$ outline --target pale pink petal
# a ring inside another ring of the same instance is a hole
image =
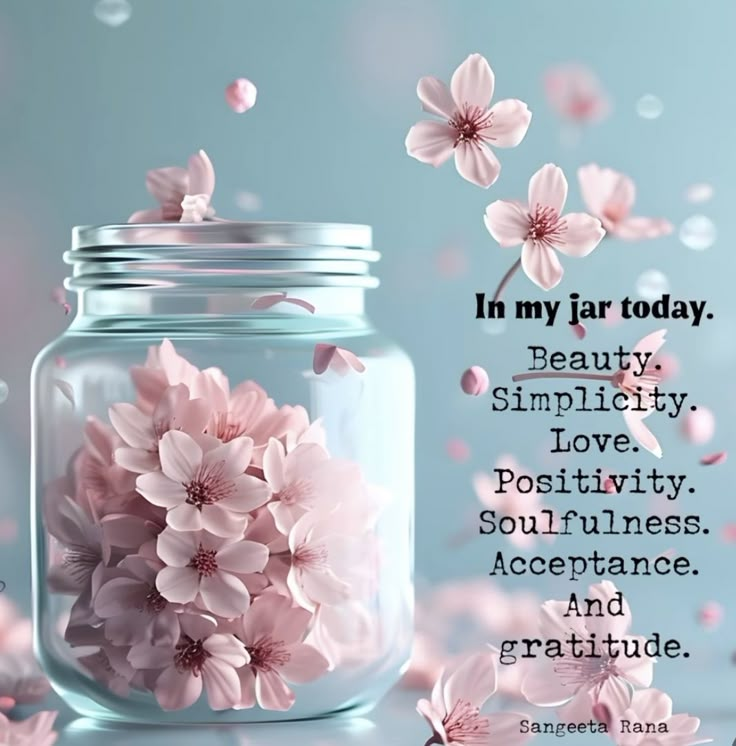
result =
[[[217,633],[209,636],[202,645],[206,651],[216,658],[235,668],[238,668],[248,663],[248,655],[242,643],[234,635]]]
[[[176,603],[188,603],[194,600],[199,589],[199,577],[196,569],[185,567],[166,567],[159,572],[156,579],[156,586],[161,595],[169,601]]]
[[[666,330],[662,329],[645,336],[635,346],[633,352],[641,354],[648,352],[654,355],[658,352],[665,342]]]
[[[490,110],[492,117],[492,124],[481,132],[483,137],[490,140],[490,144],[496,147],[515,147],[522,141],[528,130],[531,121],[532,115],[525,103],[517,99],[506,99],[496,103]]]
[[[520,245],[525,241],[529,231],[529,218],[525,206],[517,202],[498,200],[489,205],[486,209],[484,219],[486,227],[493,238],[504,248]]]
[[[441,744],[448,744],[447,737],[444,730],[443,723],[444,714],[441,710],[437,710],[429,700],[422,698],[417,702],[416,711],[425,719],[432,729],[434,733],[438,735],[441,739]],[[428,743],[432,743],[431,739]]]
[[[200,150],[190,157],[188,163],[188,169],[189,183],[186,193],[192,195],[212,195],[215,187],[215,173],[213,165],[204,150]]]
[[[544,290],[550,290],[560,283],[564,272],[554,250],[542,244],[537,245],[530,240],[524,243],[521,253],[521,266],[527,276],[536,284]]]
[[[187,566],[197,550],[199,543],[198,537],[194,534],[167,528],[159,534],[156,544],[156,549],[158,557],[166,564],[173,567],[178,567],[182,568]]]
[[[153,443],[153,428],[151,416],[144,413],[137,407],[128,403],[119,403],[109,407],[108,414],[112,425],[127,444],[136,448],[149,448]]]
[[[188,174],[186,169],[179,167],[165,167],[157,169],[151,169],[146,176],[146,186],[149,192],[159,204],[179,204],[183,196],[188,190]],[[138,220],[130,222],[148,222]]]
[[[187,498],[187,494],[181,483],[173,481],[160,472],[152,472],[136,477],[136,490],[150,502],[155,505],[166,508],[172,508],[182,504]]]
[[[265,504],[271,496],[271,490],[266,482],[256,477],[247,474],[234,478],[235,489],[234,493],[218,501],[217,505],[232,511],[242,513],[249,512]]]
[[[568,184],[562,169],[551,163],[547,163],[530,178],[528,193],[528,202],[530,210],[533,213],[537,207],[550,207],[560,216],[567,198]]]
[[[169,711],[183,709],[195,703],[201,695],[202,687],[202,677],[194,676],[190,671],[181,672],[174,666],[170,666],[157,678],[154,691],[157,700],[162,709]]]
[[[728,455],[726,451],[721,451],[703,456],[700,460],[700,464],[706,466],[714,465],[718,465],[724,463],[727,459]]]
[[[337,352],[338,356],[342,358],[354,371],[361,373],[365,371],[365,364],[352,352],[344,348],[338,347]]]
[[[240,702],[241,693],[240,680],[234,668],[226,663],[216,658],[208,658],[202,670],[202,678],[209,705],[214,710],[223,710],[232,708]]]
[[[698,406],[694,411],[690,411],[685,414],[681,426],[681,432],[684,438],[690,443],[698,445],[702,445],[710,441],[715,433],[716,425],[715,417],[712,411],[702,406]]]
[[[498,178],[501,168],[499,161],[489,148],[472,142],[461,142],[455,149],[455,165],[461,176],[470,182],[484,188],[490,187]]]
[[[443,701],[447,712],[451,711],[458,701],[468,702],[474,707],[480,708],[495,692],[497,687],[497,673],[495,657],[489,648],[489,651],[469,655],[458,665],[451,670],[445,672],[446,677],[443,689]]]
[[[494,74],[486,59],[480,54],[475,53],[468,56],[454,72],[451,80],[450,89],[454,100],[458,108],[468,105],[484,109],[488,107],[492,98],[494,90]]]
[[[318,650],[310,645],[299,644],[290,648],[289,660],[281,666],[281,674],[286,681],[297,684],[303,684],[314,680],[326,673],[329,667],[329,662]]]
[[[579,323],[572,326],[572,330],[575,335],[579,340],[583,340],[587,334],[587,330],[584,324]]]
[[[668,720],[672,715],[672,701],[670,697],[663,692],[653,689],[645,689],[634,693],[631,702],[631,707],[636,713],[639,721],[645,723],[657,723]]]
[[[159,469],[160,464],[157,452],[150,451],[139,448],[132,448],[122,447],[117,449],[114,454],[114,459],[116,464],[126,470],[138,474],[145,474],[150,472],[154,472]],[[176,485],[173,481],[171,484]]]
[[[654,673],[654,659],[646,656],[637,658],[633,657],[627,658],[621,655],[621,660],[618,666],[622,678],[635,687],[647,687],[651,685]],[[645,644],[645,638],[641,636],[635,636],[627,635],[625,639],[630,640],[637,639],[641,647]],[[663,552],[661,556],[675,556],[674,550],[669,550],[669,552]]]
[[[300,307],[311,313],[315,313],[315,307],[310,303],[304,300],[297,298],[288,297],[286,293],[278,293],[260,296],[251,303],[251,308],[258,310],[264,310],[272,307],[280,303],[289,303]]]
[[[419,122],[410,129],[405,140],[405,145],[408,155],[420,161],[437,167],[444,163],[452,156],[456,137],[456,132],[448,123],[425,120]]]
[[[337,346],[321,343],[315,344],[313,360],[313,370],[315,374],[322,374],[328,369],[337,351]]]
[[[225,99],[230,108],[237,113],[243,113],[249,110],[255,105],[257,97],[257,88],[251,81],[245,78],[238,78],[226,87],[225,92]]]
[[[167,431],[160,440],[159,453],[163,472],[173,480],[185,484],[189,482],[202,460],[202,449],[190,436],[180,431]]]
[[[209,577],[201,577],[199,584],[199,594],[204,608],[219,616],[229,619],[242,615],[247,609],[250,603],[250,596],[244,583],[235,576],[225,572],[219,572]]]
[[[179,615],[182,633],[187,635],[194,640],[204,640],[215,634],[217,627],[217,623],[212,617],[199,614],[186,613]]]
[[[127,220],[128,223],[157,223],[163,221],[163,213],[161,208],[151,208],[153,209],[140,210],[133,213]]]
[[[237,437],[208,451],[202,456],[202,465],[204,469],[216,471],[219,480],[231,480],[244,474],[250,463],[253,447],[253,440],[249,437]]]
[[[525,714],[514,712],[495,712],[486,716],[489,722],[489,745],[520,746],[531,740],[535,735],[531,733],[524,733],[520,731],[520,724],[523,719],[532,722],[532,718]]]
[[[340,375],[346,375],[350,369],[360,373],[365,371],[365,366],[362,362],[355,354],[348,350],[333,345],[322,343],[317,343],[314,348],[313,363],[313,371],[318,375],[324,373],[329,367]]]
[[[489,387],[489,377],[485,369],[480,366],[474,365],[464,371],[461,377],[461,388],[465,394],[474,396],[478,396],[486,393]]]
[[[557,710],[557,714],[560,721],[564,723],[578,723],[591,721],[592,716],[593,699],[590,691],[586,686],[582,686],[574,695],[570,701]]]
[[[269,557],[269,550],[265,545],[247,540],[242,540],[223,547],[217,554],[218,567],[226,571],[241,574],[247,574],[260,572],[264,569]]]
[[[673,230],[672,224],[667,220],[663,218],[652,218],[646,217],[634,216],[623,219],[615,224],[611,230],[614,235],[624,240],[634,241],[646,239],[652,239],[671,234]]]
[[[555,247],[561,252],[569,256],[578,257],[585,257],[596,248],[604,236],[605,232],[599,220],[585,213],[570,213],[563,217],[566,227],[560,238],[555,240]]]
[[[657,439],[646,425],[639,413],[632,412],[627,410],[623,414],[624,420],[631,434],[639,444],[658,458],[662,458],[662,450]]]
[[[143,586],[138,579],[121,577],[113,578],[101,586],[94,598],[94,612],[103,619],[123,614],[131,608],[135,608],[135,604],[140,600]]]
[[[75,408],[75,393],[72,385],[68,382],[61,379],[54,379],[53,384],[69,402],[73,411]]]
[[[445,83],[437,78],[431,76],[427,76],[420,79],[417,86],[417,94],[422,104],[423,110],[429,113],[435,114],[443,118],[448,121],[452,119],[456,108],[455,103],[449,89]]]
[[[577,687],[564,685],[556,673],[553,662],[545,662],[527,674],[523,681],[521,690],[524,697],[532,704],[544,707],[559,706],[570,700],[577,691]]]
[[[241,700],[235,709],[248,709],[256,706],[255,685],[255,674],[251,666],[246,665],[238,669],[237,673],[239,675],[241,687]]]
[[[255,689],[256,687],[256,696],[259,704],[263,709],[275,711],[285,711],[290,709],[294,703],[295,696],[288,686],[279,675],[274,671],[259,671],[256,676]]]
[[[166,519],[169,526],[179,532],[192,532],[197,531],[205,527],[203,517],[204,511],[200,511],[196,507],[185,502],[183,502],[167,511]],[[217,506],[204,506],[208,508]],[[211,528],[209,530],[215,533]]]

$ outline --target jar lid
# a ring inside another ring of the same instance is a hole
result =
[[[71,250],[64,253],[65,262],[74,266],[73,277],[65,283],[70,290],[97,287],[155,286],[162,287],[204,283],[219,287],[287,285],[332,285],[372,287],[379,283],[370,274],[370,264],[381,257],[372,247],[372,231],[370,226],[357,224],[208,221],[200,223],[119,224],[77,227],[73,229]]]

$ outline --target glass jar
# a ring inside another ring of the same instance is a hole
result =
[[[249,722],[365,712],[396,682],[408,661],[412,636],[414,379],[408,356],[374,328],[364,313],[364,290],[378,285],[368,268],[379,256],[371,247],[371,228],[354,225],[210,222],[198,224],[119,225],[77,228],[65,260],[75,268],[66,288],[78,292],[78,311],[69,329],[38,356],[32,373],[35,644],[38,655],[54,687],[77,712],[90,717],[148,723]]]

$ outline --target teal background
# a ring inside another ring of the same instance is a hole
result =
[[[532,322],[511,322],[504,335],[490,336],[474,318],[474,292],[492,292],[517,252],[499,250],[482,225],[483,208],[494,199],[524,196],[530,174],[550,160],[565,168],[570,184],[569,210],[583,209],[574,170],[591,160],[632,175],[639,189],[636,213],[668,217],[676,226],[698,211],[715,220],[720,238],[708,252],[693,252],[672,237],[633,245],[608,239],[585,261],[563,260],[566,274],[553,299],[577,291],[592,299],[633,296],[637,275],[652,267],[666,272],[675,297],[707,299],[717,319],[699,330],[670,322],[668,348],[682,363],[674,386],[717,413],[717,438],[703,450],[683,443],[675,424],[660,416],[648,420],[666,450],[661,469],[690,474],[697,495],[681,500],[680,512],[701,511],[712,535],[696,540],[657,538],[607,542],[627,554],[654,555],[672,546],[691,557],[701,571],[697,580],[667,579],[620,583],[634,610],[635,632],[679,637],[694,655],[686,666],[660,662],[654,684],[672,693],[678,708],[705,718],[704,733],[729,744],[736,730],[722,718],[734,714],[736,611],[731,581],[736,547],[719,541],[721,526],[736,519],[731,466],[703,469],[696,464],[703,451],[728,449],[734,441],[736,346],[731,235],[736,165],[733,31],[736,5],[729,0],[518,1],[481,0],[335,0],[254,2],[214,0],[134,0],[131,21],[113,30],[96,21],[88,1],[5,0],[0,6],[0,372],[11,393],[0,409],[0,517],[19,520],[18,539],[0,544],[0,573],[9,594],[27,607],[30,576],[27,541],[28,373],[35,351],[63,330],[68,320],[48,298],[66,272],[61,259],[72,225],[124,221],[132,211],[152,204],[143,184],[146,169],[185,162],[190,153],[203,146],[216,165],[218,181],[214,201],[220,215],[232,218],[366,222],[374,225],[382,285],[369,299],[371,318],[409,351],[418,370],[417,569],[425,582],[485,572],[497,541],[481,537],[458,546],[450,542],[478,506],[469,480],[476,469],[490,469],[499,453],[510,452],[531,469],[543,469],[548,417],[492,415],[486,399],[467,399],[458,388],[459,373],[471,363],[487,367],[493,384],[504,385],[525,366],[524,345],[542,343],[562,349],[600,349],[630,344],[661,324],[635,321],[610,329],[593,321],[586,340],[578,344],[563,323],[552,331]],[[500,180],[487,193],[461,180],[450,163],[436,171],[407,157],[403,143],[408,128],[421,117],[415,83],[425,73],[445,78],[474,50],[486,55],[496,74],[496,98],[521,97],[534,112],[531,128],[520,148],[497,151],[503,166]],[[614,104],[610,118],[585,130],[573,146],[543,96],[542,75],[553,64],[569,61],[585,62],[598,73]],[[223,88],[238,75],[252,79],[260,89],[255,109],[238,117],[223,102]],[[723,603],[727,620],[717,631],[705,632],[696,623],[696,610],[708,599]],[[631,459],[586,455],[570,465],[617,468],[654,465],[648,454]],[[649,92],[663,99],[664,114],[652,122],[636,116],[635,101]],[[438,261],[450,246],[467,259],[467,270],[451,278],[438,271]],[[569,421],[568,428],[618,432],[621,423],[608,415]],[[683,196],[688,185],[705,180],[715,187],[715,198],[703,205],[690,205]],[[509,299],[543,296],[520,274],[507,290]],[[263,210],[245,214],[234,199],[242,189],[261,195]],[[448,439],[466,440],[472,457],[456,464],[445,452]],[[544,579],[537,585],[541,594],[563,597],[570,586]],[[580,540],[543,551],[588,550],[601,542]],[[630,511],[647,511],[642,500],[615,498]],[[569,506],[591,506],[582,498]]]

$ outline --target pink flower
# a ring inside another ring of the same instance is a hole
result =
[[[661,218],[631,216],[631,210],[635,201],[636,191],[632,178],[608,168],[602,168],[592,163],[578,169],[578,176],[582,197],[590,213],[599,218],[606,231],[612,235],[625,240],[651,239],[670,234],[673,228],[670,222]]]
[[[502,167],[489,147],[516,147],[524,137],[531,121],[531,113],[524,102],[514,99],[503,100],[490,107],[494,89],[494,74],[485,58],[479,54],[471,54],[457,69],[453,75],[449,89],[443,82],[433,77],[424,77],[418,82],[417,93],[424,111],[441,117],[444,121],[423,120],[410,129],[405,142],[408,154],[420,161],[437,167],[454,155],[456,167],[462,177],[479,186],[487,188],[495,182]]]
[[[204,531],[192,531],[180,532],[168,527],[159,536],[157,542],[157,554],[165,565],[156,575],[156,587],[163,598],[175,603],[194,603],[201,608],[223,618],[231,619],[244,613],[250,604],[250,594],[241,576],[262,571],[267,563],[269,553],[266,546],[252,541],[224,539]]]
[[[251,81],[245,78],[238,78],[226,87],[225,92],[225,99],[231,109],[237,113],[243,113],[249,110],[255,105],[257,96],[257,88]]]
[[[710,743],[714,739],[697,739],[696,734],[700,726],[700,719],[684,714],[673,715],[673,700],[663,692],[651,688],[634,692],[630,704],[620,715],[608,712],[608,719],[609,734],[618,746],[650,746],[654,744],[661,746],[695,746],[699,744]],[[654,736],[651,731],[645,732],[653,725],[658,729],[662,725],[667,729]],[[620,726],[620,722],[625,720],[630,724],[624,733]],[[630,732],[637,729],[639,724],[642,732]]]
[[[353,463],[330,458],[326,450],[316,443],[301,443],[287,453],[285,446],[278,440],[271,438],[264,454],[263,463],[264,476],[273,493],[272,501],[267,505],[274,517],[278,530],[285,534],[289,533],[295,523],[305,512],[319,508],[330,510],[340,503],[362,483],[359,467]]]
[[[481,714],[480,710],[497,689],[497,673],[494,653],[489,649],[483,652],[469,655],[456,665],[445,670],[432,689],[431,700],[419,699],[416,710],[426,719],[433,731],[433,739],[427,742],[455,746],[516,746],[530,741],[531,734],[520,733],[519,722],[524,719],[528,719],[526,715],[510,712],[498,712],[486,715]]]
[[[557,114],[564,118],[577,123],[586,124],[599,121],[606,117],[610,110],[610,103],[595,73],[584,65],[567,63],[553,67],[544,75],[544,86],[548,101]]]
[[[662,380],[661,372],[653,366],[646,369],[643,376],[634,375],[635,368],[630,367],[626,370],[621,370],[614,376],[613,384],[619,388],[629,397],[631,407],[636,406],[640,396],[643,405],[647,407],[645,411],[632,411],[628,408],[623,414],[624,420],[629,430],[638,443],[659,458],[663,455],[658,441],[643,421],[647,417],[654,411],[654,402],[651,397],[655,389]],[[663,345],[665,341],[666,330],[660,330],[645,337],[637,343],[632,352],[642,356],[646,353],[650,353],[650,361]]]
[[[50,711],[41,711],[22,721],[11,721],[4,715],[0,713],[0,743],[6,746],[51,746],[57,741],[57,733],[52,730],[57,713]]]
[[[548,509],[540,500],[538,493],[534,490],[530,492],[519,492],[514,482],[505,484],[501,493],[501,474],[497,470],[512,470],[516,476],[531,476],[529,472],[522,468],[513,456],[503,455],[497,460],[493,476],[481,471],[473,475],[473,486],[479,500],[487,509],[495,511],[498,517],[507,516],[518,518],[529,516],[535,516],[543,520],[542,510]],[[527,534],[518,529],[508,535],[509,542],[520,548],[529,548],[535,545],[535,534]]]
[[[184,432],[170,430],[160,439],[159,450],[162,471],[139,475],[136,484],[139,492],[151,503],[167,509],[166,522],[177,531],[195,531],[203,529],[222,537],[237,537],[242,535],[247,521],[247,514],[267,501],[271,493],[262,480],[244,473],[250,462],[253,444],[250,438],[240,437],[224,444],[213,438],[202,438],[200,444]]]
[[[152,412],[162,399],[164,392],[168,387],[184,383],[190,391],[200,371],[185,358],[178,354],[170,340],[164,339],[160,345],[149,347],[146,361],[144,366],[133,366],[130,372],[138,394],[138,407],[147,412]]]
[[[627,602],[623,601],[623,615],[608,614],[584,617],[568,614],[569,601],[548,601],[542,605],[541,632],[543,637],[563,641],[563,656],[554,660],[547,660],[525,678],[522,691],[530,703],[543,707],[557,707],[563,705],[557,712],[562,722],[582,722],[590,719],[594,704],[602,703],[612,710],[625,708],[629,703],[631,686],[646,687],[652,683],[654,659],[645,656],[636,658],[620,654],[616,657],[596,659],[596,665],[591,667],[589,659],[574,656],[573,650],[565,640],[573,631],[578,638],[588,640],[593,632],[599,640],[610,634],[614,640],[644,640],[627,634],[632,622],[631,612]],[[600,600],[605,610],[618,592],[616,586],[608,580],[589,587],[587,598]]]
[[[156,680],[154,692],[160,706],[167,711],[183,709],[195,703],[205,688],[210,707],[216,711],[237,707],[241,698],[241,688],[237,670],[250,661],[242,642],[231,634],[218,632],[215,620],[206,615],[180,614],[181,637],[167,655],[166,666]]]
[[[149,171],[146,178],[147,189],[160,205],[158,209],[149,209],[136,212],[128,219],[128,223],[175,222],[198,222],[215,214],[209,203],[215,186],[215,174],[211,161],[203,149],[189,158],[187,169],[172,166]]]
[[[308,611],[291,605],[290,600],[274,593],[267,593],[256,599],[242,618],[242,631],[239,635],[250,657],[249,664],[239,671],[242,693],[239,708],[252,708],[256,703],[264,709],[282,711],[290,709],[296,699],[287,683],[304,684],[321,677],[328,669],[328,661],[317,649],[302,642],[312,617]]]
[[[160,469],[158,449],[160,440],[168,430],[179,430],[189,434],[200,434],[204,431],[209,415],[208,403],[202,399],[191,400],[188,388],[183,383],[166,389],[152,414],[147,414],[134,405],[127,403],[118,403],[109,408],[109,415],[111,423],[126,445],[116,449],[114,456],[116,463],[129,471],[136,473],[144,473]]]
[[[528,206],[517,202],[498,200],[488,206],[485,213],[485,224],[492,237],[504,248],[523,244],[521,255],[521,266],[529,278],[543,290],[550,290],[559,283],[563,275],[563,269],[553,249],[570,256],[585,257],[594,250],[605,234],[599,220],[585,213],[572,213],[561,215],[567,197],[568,185],[562,170],[553,164],[547,164],[533,175],[529,183]]]

